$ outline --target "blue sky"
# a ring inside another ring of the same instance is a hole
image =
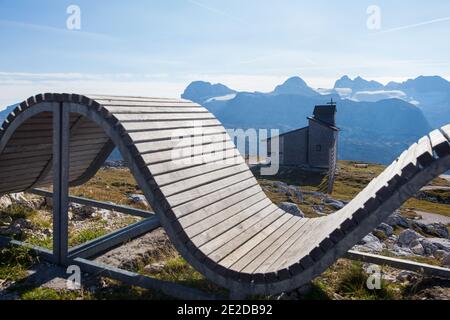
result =
[[[187,84],[194,80],[220,82],[239,90],[269,91],[289,76],[299,75],[314,87],[332,87],[335,80],[345,74],[383,81],[401,80],[422,75],[439,75],[450,79],[450,0],[409,1],[345,0],[340,1],[248,0],[150,0],[124,1],[0,0],[0,109],[5,105],[42,91],[92,92],[165,96],[179,96]],[[66,27],[68,5],[78,5],[81,10],[81,30],[70,31]],[[380,29],[372,30],[367,27],[367,8],[372,5],[380,7]]]

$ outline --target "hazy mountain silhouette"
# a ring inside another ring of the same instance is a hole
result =
[[[297,77],[292,77],[287,80],[281,85],[277,86],[273,92],[273,94],[277,95],[286,94],[292,94],[305,96],[310,97],[318,96],[320,94],[308,86],[306,82],[302,79],[300,77],[296,76]]]
[[[436,128],[444,125],[450,123],[450,82],[443,78],[438,76],[420,76],[415,79],[410,79],[401,83],[395,82],[391,82],[384,86],[378,82],[365,80],[360,77],[358,77],[353,80],[345,76],[336,82],[335,89],[342,97],[358,101],[370,101],[374,102],[390,98],[398,98],[414,104],[421,109],[432,127]]]
[[[211,98],[219,97],[229,95],[235,93],[235,91],[221,84],[212,84],[208,82],[200,81],[195,81],[190,84],[185,90],[181,97],[198,103],[201,103]]]
[[[340,136],[339,155],[341,159],[346,159],[373,162],[388,163],[395,159],[402,151],[419,138],[428,133],[431,129],[421,110],[414,105],[400,99],[387,99],[376,102],[356,101],[341,99],[338,94],[328,95],[321,95],[316,92],[312,93],[308,88],[312,90],[300,77],[290,79],[270,93],[257,93],[239,92],[231,99],[223,101],[211,100],[210,95],[207,101],[198,101],[213,113],[228,128],[235,128],[278,129],[283,132],[306,126],[308,116],[312,115],[314,105],[327,103],[332,98],[338,103],[337,124],[342,130]],[[362,83],[361,79],[356,81]]]

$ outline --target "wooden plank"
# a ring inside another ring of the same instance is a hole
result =
[[[8,144],[1,155],[0,154],[0,158],[2,158],[2,160],[5,155],[22,155],[25,157],[29,157],[30,154],[37,155],[36,152],[40,152],[44,151],[47,152],[47,151],[52,149],[52,143],[47,144],[28,145],[24,146],[12,146]]]
[[[29,131],[17,131],[17,129],[13,135],[14,140],[15,139],[34,138],[43,138],[50,137],[52,134],[52,130],[46,130],[48,131],[43,130]]]
[[[253,216],[223,235],[222,242],[218,240],[221,236],[200,247],[201,251],[207,254],[212,259],[215,261],[219,261],[223,259],[245,243],[254,237],[263,229],[267,227],[282,217],[285,213],[279,210],[273,203],[272,205],[258,213],[259,217]]]
[[[249,218],[263,212],[273,212],[275,209],[269,199],[265,198],[256,202],[252,201],[247,203],[246,200],[239,205],[240,209],[240,212],[231,211],[231,215],[219,223],[210,219],[203,220],[200,224],[200,228],[193,233],[194,229],[191,228],[186,230],[187,233],[191,240],[197,247],[201,247],[214,240],[217,239],[215,243],[221,245],[231,239],[232,239],[232,235],[236,233],[235,227],[240,228],[242,232],[244,225],[249,225],[250,221],[255,223],[255,219],[260,220],[260,216],[256,216],[253,220]],[[198,233],[200,229],[204,229]],[[243,224],[245,220],[247,223]]]
[[[172,129],[200,127],[217,126],[221,125],[219,121],[215,119],[208,119],[206,120],[181,120],[150,122],[141,122],[143,121],[135,122],[125,122],[121,124],[128,132],[144,130]]]
[[[283,256],[284,250],[295,243],[296,238],[298,234],[300,234],[305,230],[307,230],[309,224],[312,223],[312,219],[302,219],[297,222],[290,228],[278,239],[267,248],[261,255],[256,257],[249,265],[242,270],[243,272],[250,273],[265,273],[270,272],[271,269],[269,267],[275,262]]]
[[[0,178],[13,177],[18,175],[19,174],[25,174],[31,171],[32,172],[39,169],[41,170],[45,169],[46,161],[41,161],[43,162],[34,163],[30,164],[30,163],[23,164],[15,166],[3,168],[4,167],[0,167]]]
[[[84,139],[78,140],[73,141],[75,140],[70,141],[70,147],[78,146],[83,145],[89,145],[106,143],[109,139],[106,135],[105,137],[99,138],[90,139],[82,140]]]
[[[103,106],[108,109],[111,107],[122,107],[126,108],[130,110],[137,108],[143,108],[166,107],[171,107],[191,109],[195,108],[200,109],[204,109],[201,105],[195,104],[191,102],[176,101],[170,102],[172,101],[116,101],[112,100],[110,101],[106,100],[102,100],[101,102],[97,101]]]
[[[249,189],[258,185],[257,181],[253,178],[249,178],[237,184],[232,184],[221,190],[203,196],[203,197],[196,199],[198,201],[191,201],[187,203],[171,208],[176,216],[181,217],[202,209],[212,205],[220,201],[238,193],[243,191],[248,188]]]
[[[170,98],[150,97],[146,97],[126,96],[104,95],[89,95],[85,96],[101,104],[105,101],[122,102],[171,102],[178,103],[176,102],[184,103],[189,102],[193,104],[191,101],[179,98]]]
[[[199,113],[210,114],[206,109],[198,107],[139,107],[123,107],[105,106],[106,109],[113,114],[189,114],[194,116]]]
[[[173,150],[178,148],[182,148],[194,146],[203,145],[220,142],[227,141],[231,141],[227,133],[221,133],[219,134],[207,135],[199,137],[187,137],[179,139],[147,142],[135,143],[136,148],[137,148],[139,153],[142,154],[163,151]]]
[[[150,165],[171,161],[181,161],[189,163],[192,162],[192,157],[199,156],[203,155],[204,157],[217,156],[217,153],[226,153],[235,148],[234,144],[230,141],[226,141],[217,143],[192,147],[182,148],[146,154],[141,155],[142,160],[143,159],[147,166]]]
[[[180,193],[167,197],[166,198],[169,203],[173,208],[185,203],[187,203],[219,190],[225,189],[229,186],[233,185],[248,179],[255,179],[251,172],[248,170],[237,174],[202,186]]]
[[[424,137],[419,140],[419,141],[417,146],[415,150],[415,157],[419,163],[423,166],[427,166],[429,164],[434,160],[433,156],[433,152],[430,140],[428,137]]]
[[[250,207],[255,205],[266,199],[265,194],[256,186],[249,189],[246,189],[231,196],[215,203],[207,207],[182,217],[178,219],[179,223],[183,226],[184,230],[189,237],[193,238],[208,229],[220,224]]]
[[[173,113],[171,114],[167,113],[161,114],[125,114],[115,113],[114,115],[121,123],[129,121],[135,122],[138,121],[146,122],[157,121],[185,120],[200,120],[215,119],[214,116],[209,113],[179,113],[177,114]]]
[[[203,186],[203,185],[207,185],[216,181],[223,180],[229,177],[245,172],[249,170],[248,166],[244,163],[239,165],[226,168],[216,171],[198,176],[178,182],[171,183],[159,189],[168,197]]]
[[[449,142],[450,140],[450,124],[448,125],[447,125],[441,128],[441,130],[444,134]]]
[[[237,164],[240,160],[237,158],[240,157],[239,151],[235,149],[231,149],[221,153],[217,153],[213,155],[202,155],[193,157],[188,161],[182,160],[160,163],[147,166],[154,176],[160,175],[177,171],[200,166],[212,163],[220,163],[224,165],[228,165]]]
[[[304,231],[306,231],[297,236],[295,242],[284,251],[282,258],[275,262],[270,268],[273,270],[280,270],[291,266],[298,262],[304,257],[310,254],[313,249],[319,245],[322,240],[326,238],[326,236],[322,236],[321,229],[326,223],[327,219],[321,218],[315,218],[317,219],[312,219],[312,221],[309,225]]]
[[[177,182],[191,178],[204,174],[209,173],[244,163],[245,163],[242,157],[237,157],[235,162],[231,164],[223,164],[222,161],[207,163],[206,164],[173,172],[156,176],[154,178],[160,187],[163,187],[171,183]]]
[[[10,185],[18,185],[26,183],[31,179],[35,178],[39,175],[41,170],[38,169],[40,168],[37,168],[25,173],[18,173],[17,175],[10,177],[6,177],[2,179],[1,178],[0,185],[2,187]]]
[[[0,166],[1,169],[2,167],[2,170],[6,170],[11,166],[23,164],[28,164],[34,162],[41,162],[48,161],[49,157],[50,156],[43,154],[45,155],[40,156],[36,156],[28,158],[21,158],[1,161]]]
[[[225,133],[225,129],[221,126],[213,127],[193,128],[172,130],[173,129],[142,132],[132,132],[128,134],[135,143],[143,142],[147,142],[159,140],[178,140],[183,137],[198,136],[206,135],[211,134],[218,134]]]
[[[247,254],[242,256],[235,261],[230,267],[234,270],[241,272],[245,269],[250,273],[252,273],[256,267],[260,265],[267,257],[271,255],[270,247],[275,248],[277,241],[281,242],[283,236],[297,224],[302,219],[291,216],[291,218],[284,224],[278,228],[271,234],[262,241],[253,247]],[[264,256],[264,252],[266,252],[266,256]]]
[[[17,138],[12,137],[8,143],[9,145],[16,146],[30,145],[37,144],[47,144],[51,143],[52,140],[51,137],[37,138],[33,138],[19,139],[21,138],[15,139]]]
[[[254,258],[252,250],[259,244],[269,237],[291,219],[295,220],[291,214],[284,214],[280,218],[276,220],[271,224],[257,233],[254,237],[240,246],[230,254],[220,261],[221,265],[227,268],[231,268],[234,263],[244,257]]]
[[[432,146],[433,149],[439,157],[443,157],[450,153],[450,145],[448,141],[441,131],[439,130],[435,130],[429,134],[430,139]]]

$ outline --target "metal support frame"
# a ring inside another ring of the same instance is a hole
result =
[[[68,256],[68,189],[70,152],[69,148],[70,138],[70,113],[69,108],[65,107],[61,102],[59,108],[54,109],[53,114],[53,191],[53,253],[58,264],[66,264]]]
[[[137,237],[152,231],[160,226],[160,220],[152,213],[146,211],[78,197],[69,196],[70,126],[70,106],[60,102],[59,108],[54,108],[53,113],[53,193],[45,190],[35,189],[29,192],[42,196],[53,198],[53,251],[4,237],[0,237],[0,246],[25,246],[49,262],[65,266],[73,264],[77,265],[85,272],[109,277],[128,284],[148,289],[157,289],[171,296],[183,299],[214,299],[219,298],[194,289],[170,282],[163,281],[92,261],[88,259]],[[68,244],[68,201],[72,202],[115,211],[145,218],[141,221],[99,238],[69,249]],[[349,251],[345,258],[414,271],[418,271],[430,275],[450,278],[450,269],[443,268],[419,263],[353,251]],[[244,298],[237,292],[231,292],[231,298]]]

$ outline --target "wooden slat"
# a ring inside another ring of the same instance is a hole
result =
[[[108,111],[114,114],[167,114],[173,114],[171,113],[180,114],[189,114],[194,115],[198,113],[209,113],[206,109],[198,107],[155,107],[157,106],[151,107],[126,107],[104,106]]]
[[[435,130],[429,134],[430,139],[432,146],[433,149],[439,157],[442,157],[450,153],[450,145],[448,141],[441,131],[439,130]]]
[[[204,244],[198,247],[201,251],[216,262],[221,260],[249,238],[254,235],[258,228],[269,224],[281,216],[277,211],[276,206],[268,202],[264,202],[264,206],[259,206],[263,208],[257,211],[249,209],[249,212],[243,213],[245,220],[226,229],[224,227],[225,232],[214,238],[208,241],[208,238],[204,236],[199,239],[193,239],[194,243],[202,242]]]
[[[167,197],[166,198],[173,208],[180,205],[197,199],[214,192],[215,191],[226,188],[226,187],[243,181],[250,178],[254,178],[251,172],[247,170],[247,171],[239,173],[230,177],[225,178],[190,190]]]
[[[220,201],[229,197],[245,190],[245,189],[254,187],[258,185],[257,181],[253,178],[249,178],[237,184],[232,184],[223,189],[217,191],[210,194],[205,195],[202,197],[195,200],[197,201],[191,201],[173,208],[172,209],[175,215],[180,217],[202,209],[212,205]]]
[[[200,136],[210,134],[216,134],[225,133],[224,127],[220,126],[215,127],[192,128],[172,130],[172,129],[152,131],[142,132],[132,132],[128,134],[134,142],[137,143],[146,141],[165,140],[177,140],[183,137],[196,136]]]
[[[215,126],[219,126],[221,125],[219,121],[215,119],[208,119],[206,120],[191,120],[169,121],[147,122],[141,122],[143,121],[135,122],[126,122],[122,123],[123,126],[128,132],[144,130],[172,129],[202,127]]]
[[[193,229],[189,229],[188,234],[191,238],[191,240],[196,246],[201,247],[215,239],[217,239],[216,244],[221,245],[231,239],[231,235],[236,233],[235,227],[239,228],[243,231],[243,222],[262,212],[273,212],[275,208],[269,199],[265,198],[257,202],[249,203],[247,207],[240,204],[241,211],[231,216],[219,223],[215,221],[205,220],[201,222],[202,232],[196,234],[194,237],[192,233]],[[261,220],[260,216],[256,216],[257,221]],[[211,248],[211,252],[213,251],[211,246],[208,247]],[[253,220],[248,220],[255,222],[254,218]]]
[[[161,101],[172,102],[181,102],[185,103],[186,102],[191,102],[188,100],[177,98],[170,98],[150,97],[128,96],[105,95],[104,95],[92,95],[90,94],[85,96],[99,103],[100,103],[104,101],[116,101],[137,102],[141,101],[146,102],[157,102]]]
[[[226,141],[231,141],[227,133],[219,133],[221,134],[207,135],[199,137],[187,137],[179,139],[159,141],[146,142],[138,143],[134,143],[140,154],[171,150],[179,148],[184,148],[192,146],[204,145],[214,143]]]
[[[96,101],[103,106],[108,109],[111,107],[125,107],[128,109],[141,108],[148,107],[146,108],[159,107],[167,107],[188,108],[202,108],[200,105],[189,102],[177,101],[134,101],[106,100]]]
[[[313,219],[301,219],[292,226],[278,239],[273,243],[262,253],[258,256],[246,267],[241,271],[249,273],[265,273],[269,271],[269,267],[280,258],[283,254],[284,248],[287,248],[295,243],[296,238],[298,234],[300,234],[305,230],[307,230],[309,224],[311,224]]]
[[[0,170],[8,170],[9,167],[17,165],[33,163],[34,162],[43,162],[48,161],[49,157],[50,156],[43,154],[45,155],[41,155],[28,158],[21,158],[1,161],[0,166]]]
[[[215,119],[210,113],[198,113],[192,114],[184,113],[172,114],[168,113],[162,114],[125,114],[115,113],[114,115],[119,121],[124,122],[130,121],[134,122],[139,121],[145,122],[156,121],[160,121],[183,120],[198,120]]]
[[[206,230],[220,224],[245,210],[250,207],[255,205],[266,199],[265,194],[256,186],[249,189],[246,189],[231,196],[215,203],[207,207],[182,217],[178,220],[183,227],[187,235],[193,238]]]
[[[269,267],[272,270],[280,270],[289,267],[298,262],[305,256],[307,256],[322,240],[319,235],[321,226],[325,225],[326,219],[321,218],[312,219],[311,223],[305,231],[305,232],[298,236],[295,241],[291,246],[285,248],[285,250],[281,258]]]
[[[428,137],[424,137],[419,140],[419,141],[417,146],[415,150],[415,156],[416,158],[422,166],[425,166],[432,162],[434,158],[433,157],[433,152],[430,140]]]
[[[299,224],[300,219],[296,219],[293,215],[287,222],[278,228],[272,233],[254,247],[245,255],[235,261],[231,266],[232,269],[240,272],[246,269],[248,273],[252,273],[264,260],[274,252],[277,247],[276,242],[283,242],[283,236],[290,230],[295,231],[294,227]],[[269,248],[273,248],[271,252]]]
[[[216,171],[240,164],[245,163],[242,157],[237,157],[232,164],[225,164],[220,161],[218,162],[214,162],[190,168],[169,173],[161,175],[156,176],[155,180],[161,188],[162,187],[168,184],[181,181],[198,176],[204,174]]]
[[[253,216],[223,235],[222,240],[219,240],[222,236],[215,239],[200,247],[200,249],[210,257],[215,261],[219,261],[226,257],[255,236],[263,229],[267,227],[282,217],[285,213],[280,210],[274,205],[272,205],[258,213],[259,217]]]
[[[230,254],[220,261],[221,265],[229,269],[233,264],[239,260],[244,257],[252,258],[252,250],[259,244],[269,237],[286,223],[291,220],[295,220],[294,216],[288,214],[284,214],[277,220],[265,228],[261,230],[253,237],[235,250]]]
[[[206,157],[214,155],[214,157],[216,153],[226,153],[231,150],[235,148],[234,144],[230,141],[198,146],[193,147],[181,148],[171,150],[145,154],[141,155],[142,158],[147,165],[150,165],[170,161],[183,161],[183,159],[187,159],[186,162],[191,162],[192,157],[198,156],[202,155]]]
[[[220,170],[198,176],[178,182],[171,183],[159,189],[168,197],[187,191],[192,190],[198,187],[209,184],[216,181],[222,181],[227,178],[245,172],[249,171],[247,164],[242,164],[230,167]]]
[[[448,125],[447,125],[441,128],[442,131],[446,137],[449,142],[450,140],[450,124]]]
[[[159,175],[195,167],[215,162],[215,163],[220,162],[226,165],[234,164],[238,162],[237,157],[241,155],[239,153],[236,149],[232,149],[227,151],[223,153],[218,153],[214,155],[202,155],[191,158],[191,161],[186,161],[182,160],[178,161],[167,162],[155,164],[148,166],[153,176]]]

